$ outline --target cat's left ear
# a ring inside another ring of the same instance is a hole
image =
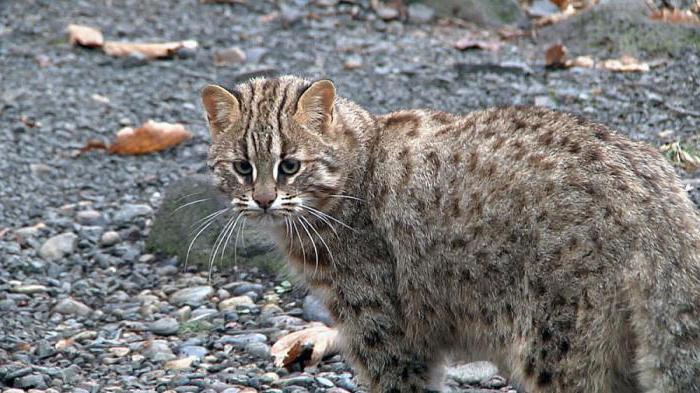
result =
[[[222,87],[215,85],[208,85],[202,90],[201,95],[202,102],[205,109],[212,139],[216,140],[219,134],[225,130],[232,124],[239,120],[240,116],[239,103],[235,96]]]
[[[334,84],[329,80],[320,80],[313,83],[304,91],[299,99],[294,117],[294,119],[310,128],[325,132],[328,130],[332,122],[334,114],[334,106],[336,95]]]

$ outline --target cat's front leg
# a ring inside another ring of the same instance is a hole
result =
[[[417,349],[405,338],[402,327],[392,323],[391,319],[380,314],[365,313],[357,319],[343,324],[341,330],[345,345],[346,354],[353,362],[357,372],[373,393],[422,393],[428,391],[433,391],[435,385],[433,379],[436,374],[434,368],[442,366],[441,362],[437,361],[437,354],[425,355],[425,348]]]

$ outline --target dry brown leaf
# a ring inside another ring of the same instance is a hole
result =
[[[569,67],[593,68],[595,67],[595,61],[592,57],[588,56],[579,56],[575,58],[566,62],[566,66]]]
[[[171,42],[159,43],[138,43],[122,42],[108,41],[104,43],[103,50],[110,55],[120,57],[127,56],[133,53],[142,53],[146,58],[153,59],[172,57],[176,51],[183,48],[192,49],[196,49],[198,45],[197,41],[190,40]]]
[[[104,40],[102,33],[97,29],[87,26],[72,24],[68,25],[69,40],[70,44],[93,48],[103,46]]]
[[[545,16],[534,20],[533,25],[536,27],[541,27],[557,23],[567,19],[575,14],[577,10],[570,3],[567,7],[560,12]]]
[[[480,49],[492,51],[496,51],[501,47],[501,43],[497,41],[485,40],[478,39],[471,37],[466,37],[461,39],[453,44],[453,47],[459,50]]]
[[[338,331],[334,328],[330,328],[322,324],[317,323],[308,328],[295,332],[289,334],[279,339],[271,348],[271,353],[274,359],[274,362],[277,367],[288,367],[298,362],[302,362],[302,367],[310,366],[318,364],[324,357],[337,353],[339,349]],[[308,359],[301,358],[309,349],[311,353]]]
[[[567,67],[567,58],[568,50],[562,43],[558,43],[551,46],[546,50],[545,57],[545,66],[552,68],[562,68]]]
[[[505,26],[497,31],[498,35],[505,40],[510,40],[516,38],[527,36],[530,33],[516,27],[509,26]]]
[[[558,8],[562,10],[565,10],[570,4],[569,0],[550,0],[550,2],[556,5],[557,5]]]
[[[79,150],[78,155],[94,150],[108,150],[109,146],[104,142],[100,140],[95,139],[91,139]]]
[[[173,146],[191,138],[192,134],[181,124],[174,124],[149,120],[140,127],[135,129],[128,127],[122,129],[118,131],[116,140],[109,148],[110,154],[144,154],[163,150]]]
[[[679,142],[672,143],[660,146],[660,151],[666,155],[673,164],[681,167],[688,172],[693,172],[700,169],[700,156],[690,152],[683,148]]]
[[[650,16],[651,20],[656,20],[674,24],[683,24],[700,25],[700,17],[691,11],[689,10],[671,9],[666,8],[654,11]]]
[[[641,62],[637,59],[633,57],[629,56],[623,56],[618,59],[610,59],[602,61],[596,68],[600,68],[612,71],[623,72],[648,72],[650,69],[650,65],[647,63]]]

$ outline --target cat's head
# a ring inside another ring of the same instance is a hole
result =
[[[254,79],[230,91],[215,85],[206,86],[202,92],[202,100],[206,113],[212,140],[208,163],[213,172],[217,186],[227,195],[234,211],[275,223],[284,223],[284,217],[316,217],[340,201],[337,196],[342,194],[347,175],[350,152],[341,145],[342,137],[336,111],[336,97],[334,84],[326,79],[312,83],[295,77],[282,77],[269,79]]]

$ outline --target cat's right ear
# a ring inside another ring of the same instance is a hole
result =
[[[209,125],[212,140],[216,140],[217,136],[232,124],[239,120],[240,116],[240,110],[239,103],[235,96],[225,89],[216,85],[208,85],[202,90],[201,97],[203,105],[206,111],[207,118]]]

